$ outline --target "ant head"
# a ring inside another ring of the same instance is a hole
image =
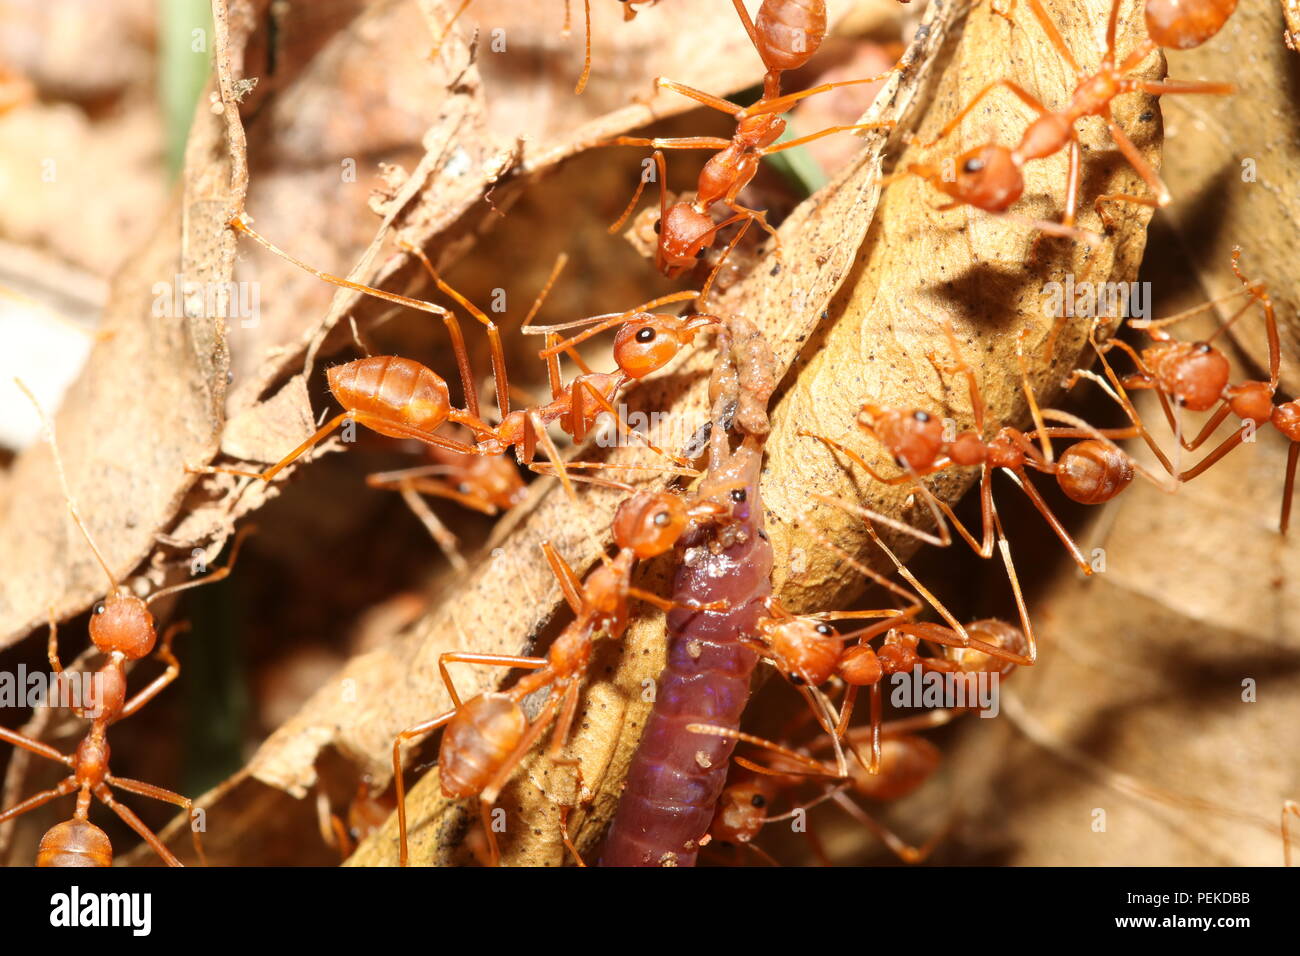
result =
[[[640,312],[622,326],[615,337],[613,349],[614,359],[621,370],[631,379],[638,379],[662,368],[675,356],[682,346],[692,339],[697,329],[689,329],[678,317]]]
[[[1066,448],[1057,462],[1057,478],[1060,488],[1067,497],[1076,502],[1089,505],[1102,504],[1118,496],[1133,480],[1134,470],[1130,459],[1119,449],[1097,439],[1085,439]]]
[[[1237,0],[1147,0],[1144,11],[1147,30],[1150,39],[1157,46],[1176,49],[1189,49],[1201,45],[1217,33],[1235,10]]]
[[[820,686],[834,675],[843,651],[843,641],[830,625],[812,618],[794,617],[777,623],[769,628],[767,635],[770,652],[778,667],[794,685]]]
[[[156,633],[153,618],[144,601],[120,589],[116,588],[93,608],[89,626],[90,636],[97,649],[106,654],[118,652],[129,660],[138,660],[151,653],[156,642]]]
[[[671,206],[655,226],[659,239],[658,256],[660,269],[675,275],[693,267],[711,243],[715,234],[714,223],[711,217],[694,209],[689,202],[682,201]]]
[[[1268,382],[1260,381],[1250,381],[1229,388],[1227,392],[1231,411],[1239,418],[1261,424],[1269,420],[1273,413],[1273,402],[1274,390]]]
[[[1024,190],[1024,182],[1020,167],[1010,149],[996,144],[989,143],[966,152],[956,158],[954,168],[941,174],[926,166],[915,166],[912,170],[927,180],[937,189],[959,202],[990,212],[1003,212],[1020,198]]]
[[[1182,406],[1194,411],[1207,411],[1219,401],[1228,383],[1231,370],[1227,359],[1221,352],[1207,342],[1190,343],[1170,341],[1160,342],[1145,351],[1153,360],[1149,363],[1155,372],[1162,390]]]
[[[732,784],[726,788],[720,798],[708,832],[715,840],[734,844],[749,843],[757,836],[766,820],[771,799],[772,784],[766,780],[755,779]]]
[[[885,447],[894,457],[899,466],[914,471],[921,470],[933,464],[944,447],[943,424],[940,419],[921,409],[883,409],[869,405],[864,405],[858,421],[867,425]]]
[[[87,821],[75,818],[60,823],[49,829],[42,837],[37,853],[37,867],[107,867],[112,865],[113,853],[109,838],[101,829]]]
[[[617,548],[631,550],[638,559],[652,558],[670,550],[685,531],[689,520],[688,508],[681,498],[666,492],[640,492],[625,500],[617,509],[612,525],[613,537]]]

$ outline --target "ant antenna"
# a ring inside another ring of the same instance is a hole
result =
[[[111,591],[117,591],[120,586],[80,515],[70,490],[65,471],[58,448],[53,424],[28,386],[20,378],[15,377],[14,382],[30,401],[42,423],[55,465],[61,488],[71,515],[101,567],[110,581]]]

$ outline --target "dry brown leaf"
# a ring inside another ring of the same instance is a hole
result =
[[[1176,78],[1236,83],[1237,95],[1170,97],[1166,109],[1171,147],[1164,176],[1175,200],[1166,211],[1180,233],[1192,264],[1213,297],[1240,289],[1228,266],[1233,245],[1243,247],[1242,269],[1250,278],[1267,283],[1277,309],[1282,342],[1284,387],[1293,394],[1300,390],[1300,289],[1297,283],[1293,252],[1300,243],[1300,182],[1294,173],[1300,160],[1300,126],[1296,121],[1293,84],[1285,79],[1295,77],[1296,57],[1281,39],[1284,26],[1281,7],[1270,3],[1241,3],[1222,31],[1198,49],[1169,54],[1169,74]],[[1267,348],[1263,323],[1253,318],[1236,324],[1234,334],[1259,366],[1266,366]]]
[[[963,211],[937,215],[934,195],[917,181],[905,180],[890,188],[824,321],[794,367],[796,376],[777,405],[764,488],[779,566],[786,566],[799,548],[808,556],[799,575],[777,576],[782,599],[797,607],[834,608],[862,584],[823,556],[826,551],[792,524],[813,490],[853,497],[855,489],[838,465],[794,434],[810,426],[838,435],[848,427],[862,398],[912,404],[927,395],[931,404],[964,409],[961,388],[944,386],[925,354],[941,344],[936,322],[950,317],[961,336],[983,346],[970,352],[986,370],[986,395],[994,418],[1018,421],[1025,412],[1013,370],[1016,333],[1029,328],[1028,348],[1039,358],[1051,324],[1043,315],[1043,283],[1070,272],[1094,282],[1132,280],[1142,252],[1147,213],[1128,209],[1116,233],[1097,251],[1047,244],[1035,269],[1024,267],[1033,236],[1023,226]],[[584,780],[595,796],[574,818],[580,849],[595,846],[616,804],[620,783],[649,704],[642,699],[643,681],[657,675],[665,654],[662,620],[643,616],[618,647],[603,647],[594,662],[592,680],[568,755],[582,760]],[[844,222],[832,207],[872,183],[875,173],[862,161],[782,227],[787,257],[776,278],[759,268],[725,304],[768,330],[781,365],[801,339],[783,332],[790,317],[808,314],[801,288],[820,294],[827,286],[816,281],[835,247],[823,245]],[[992,75],[1015,76],[1051,104],[1061,103],[1069,93],[1065,71],[1043,45],[979,7],[969,18],[955,57],[946,70],[921,133],[929,135]],[[563,859],[557,828],[559,807],[573,799],[571,778],[552,782],[546,760],[538,757],[527,763],[500,799],[517,838],[506,837],[505,860],[519,864],[557,864]],[[440,798],[436,773],[429,773],[408,795],[413,859],[420,862],[458,862],[466,807]],[[1136,188],[1133,171],[1108,161],[1110,145],[1105,131],[1094,124],[1084,128],[1086,180],[1088,192]],[[1054,215],[1065,178],[1063,158],[1030,169],[1029,192],[1036,215]],[[1098,56],[1090,43],[1110,4],[1094,3],[1085,18],[1066,3],[1052,6],[1081,57]],[[1060,339],[1052,365],[1037,362],[1035,380],[1042,392],[1076,361],[1084,338],[1083,320],[1077,320]],[[1141,99],[1116,106],[1116,115],[1149,156],[1156,150],[1157,124],[1137,119],[1151,110]],[[817,512],[819,529],[851,551],[865,552],[864,536],[854,522],[832,512]],[[392,820],[349,861],[359,865],[393,862],[397,849]],[[1023,112],[991,99],[984,115],[1002,140],[1019,135],[1027,120]],[[885,495],[873,487],[866,503],[890,514],[906,514],[901,494]],[[957,479],[935,484],[941,494],[954,499],[967,482]],[[1133,43],[1140,21],[1126,9],[1124,42]],[[937,4],[930,24],[946,25],[955,8]],[[663,569],[653,569],[648,584],[663,586]],[[956,154],[964,145],[957,137],[946,146]]]
[[[242,141],[227,140],[224,120],[211,112],[199,114],[189,146],[190,173],[159,230],[115,278],[98,341],[78,382],[68,391],[56,425],[72,493],[115,575],[123,577],[155,549],[155,534],[170,523],[192,478],[183,471],[187,462],[206,459],[215,451],[226,386],[227,360],[223,324],[187,294],[179,315],[171,295],[179,275],[203,289],[230,281],[234,252],[233,236],[223,227],[224,216],[239,205],[247,181],[242,172]],[[68,518],[48,448],[42,442],[25,452],[14,465],[0,532],[0,647],[6,647],[46,620],[48,612],[61,619],[82,610],[106,590],[103,572]],[[221,8],[217,11],[218,59],[224,101],[233,105],[233,61],[221,44],[229,30],[242,46],[243,23],[236,18],[228,28]],[[158,282],[169,290],[160,297]]]

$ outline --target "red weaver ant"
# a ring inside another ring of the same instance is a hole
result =
[[[642,600],[668,612],[676,604],[630,585],[636,563],[668,552],[694,522],[725,520],[731,509],[709,500],[690,504],[669,492],[638,492],[619,506],[611,528],[618,551],[582,580],[548,542],[542,548],[575,618],[553,642],[545,657],[449,652],[440,656],[439,670],[453,702],[452,710],[400,732],[393,742],[393,767],[397,793],[401,866],[409,863],[401,745],[445,725],[438,761],[443,795],[449,798],[478,797],[492,865],[499,863],[499,853],[490,817],[492,806],[512,773],[553,721],[556,725],[547,754],[556,762],[569,738],[594,638],[602,632],[616,640],[627,630],[630,598]],[[483,693],[462,703],[446,667],[453,661],[530,670],[507,691]],[[546,699],[531,723],[520,706],[525,697],[546,688]]]
[[[1068,106],[1054,113],[1020,85],[1008,79],[996,80],[981,89],[926,147],[933,146],[951,134],[986,95],[1002,86],[1038,114],[1014,149],[989,142],[956,156],[954,172],[946,173],[930,165],[911,163],[905,172],[926,179],[933,187],[953,199],[939,209],[944,210],[965,204],[995,214],[1005,213],[1024,193],[1023,168],[1028,161],[1050,157],[1068,146],[1069,164],[1063,222],[1034,221],[1034,227],[1046,233],[1081,238],[1090,235],[1074,227],[1081,174],[1081,149],[1075,124],[1085,116],[1103,117],[1118,148],[1153,193],[1151,197],[1110,193],[1096,198],[1094,207],[1108,229],[1115,223],[1103,204],[1107,202],[1130,202],[1155,207],[1164,206],[1172,199],[1164,183],[1113,118],[1109,104],[1118,96],[1134,92],[1153,94],[1230,94],[1236,91],[1232,84],[1142,80],[1129,75],[1155,48],[1151,43],[1142,44],[1117,65],[1116,36],[1120,0],[1114,0],[1108,19],[1104,52],[1099,68],[1090,74],[1080,66],[1039,0],[1026,0],[1049,41],[1076,75],[1077,85]],[[1169,29],[1173,32],[1186,25],[1174,18]],[[1157,7],[1179,6],[1162,0]]]
[[[546,427],[555,421],[578,442],[582,442],[602,412],[618,415],[611,400],[627,380],[649,373],[644,344],[633,340],[624,349],[632,372],[594,373],[587,369],[566,386],[560,383],[557,357],[547,361],[553,400],[544,405],[511,411],[508,380],[499,332],[491,320],[445,283],[420,249],[405,247],[419,258],[440,287],[467,308],[487,329],[492,352],[493,374],[502,421],[495,427],[480,418],[473,376],[456,319],[451,313],[433,304],[375,289],[316,270],[286,253],[253,230],[243,216],[230,220],[231,227],[249,236],[270,251],[333,284],[440,315],[448,325],[465,389],[466,409],[457,409],[451,403],[445,380],[415,360],[394,356],[369,356],[327,369],[328,387],[344,409],[273,466],[259,472],[220,466],[189,467],[192,473],[224,473],[268,481],[345,422],[354,421],[388,437],[412,439],[459,455],[498,456],[514,447],[519,463],[531,462],[541,446],[570,497],[574,494],[564,462]],[[468,428],[474,444],[435,433],[446,421]],[[534,315],[564,264],[562,256],[526,321]],[[692,295],[680,293],[649,302],[627,314]]]
[[[771,859],[752,843],[763,825],[792,817],[796,811],[769,817],[767,809],[778,791],[822,779],[825,790],[819,798],[797,809],[804,810],[831,799],[884,842],[903,862],[923,862],[947,830],[941,831],[920,847],[910,846],[868,814],[844,792],[848,790],[872,800],[893,801],[911,794],[932,775],[941,760],[937,749],[914,731],[943,725],[971,707],[951,707],[928,714],[880,723],[878,696],[873,696],[872,725],[822,736],[809,747],[812,753],[834,747],[838,752],[841,735],[856,754],[858,745],[870,741],[874,755],[870,765],[860,760],[846,770],[766,739],[728,729],[696,724],[687,728],[693,732],[720,734],[759,746],[777,755],[771,764],[761,765],[739,756],[734,763],[756,775],[726,788],[709,834],[716,840],[753,847],[763,858]],[[887,673],[912,673],[917,666],[951,674],[951,680],[974,681],[980,672],[1009,676],[1016,664],[979,648],[959,646],[956,632],[948,631],[944,658],[921,657],[917,652],[917,636],[891,633],[882,647],[876,668]],[[999,653],[1023,654],[1028,646],[1023,632],[997,619],[967,624],[968,631],[982,636],[981,644]],[[943,637],[945,629],[931,625],[927,638]]]
[[[77,794],[73,817],[49,829],[40,840],[37,866],[110,866],[113,853],[107,834],[88,820],[92,798],[100,801],[137,833],[169,867],[183,865],[134,812],[116,800],[114,789],[170,803],[194,814],[191,799],[145,782],[113,775],[109,768],[108,727],[137,712],[179,676],[180,665],[172,650],[173,637],[188,624],[173,624],[159,641],[148,605],[165,596],[226,578],[234,564],[243,539],[252,528],[245,526],[235,538],[228,563],[199,578],[155,591],[147,600],[139,598],[118,583],[86,527],[70,493],[51,424],[37,405],[37,410],[45,424],[52,455],[71,517],[109,580],[109,591],[93,610],[89,625],[90,640],[107,659],[91,677],[89,698],[72,708],[77,716],[90,719],[92,725],[72,756],[35,739],[0,726],[0,740],[69,767],[70,774],[56,786],[34,795],[0,813],[0,824],[66,795]],[[147,657],[154,653],[167,666],[164,672],[132,696],[127,698],[127,664]],[[47,656],[53,673],[62,679],[65,673],[58,652],[57,621],[50,615]],[[197,857],[206,864],[199,828],[190,826]],[[17,383],[35,405],[36,399],[22,382]]]
[[[1249,281],[1239,269],[1240,247],[1233,250],[1232,269],[1244,288],[1234,295],[1246,294],[1250,299],[1205,340],[1190,343],[1174,339],[1164,328],[1217,304],[1218,299],[1176,315],[1152,321],[1129,320],[1130,326],[1145,330],[1155,342],[1139,353],[1122,340],[1112,339],[1099,349],[1106,372],[1122,399],[1128,402],[1124,389],[1153,389],[1182,449],[1193,451],[1201,447],[1231,413],[1244,423],[1191,468],[1179,470],[1144,431],[1143,436],[1164,467],[1182,483],[1201,475],[1255,433],[1256,428],[1270,422],[1290,443],[1279,527],[1282,534],[1288,531],[1297,464],[1300,459],[1300,399],[1274,403],[1280,376],[1281,348],[1274,307],[1265,285]],[[1235,385],[1229,383],[1230,367],[1227,358],[1212,342],[1257,302],[1263,312],[1269,349],[1268,380],[1248,380]],[[1214,410],[1199,433],[1189,440],[1185,435],[1174,406],[1200,412]],[[1104,356],[1115,347],[1127,352],[1138,371],[1120,381]]]
[[[776,232],[766,221],[766,213],[739,205],[737,197],[756,175],[760,159],[839,132],[894,127],[893,121],[836,126],[778,144],[787,124],[778,114],[803,98],[843,86],[876,82],[895,70],[873,77],[828,83],[783,97],[780,92],[781,72],[803,66],[821,44],[827,28],[824,0],[764,0],[755,19],[751,20],[742,0],[732,0],[744,26],[767,69],[762,98],[748,108],[663,77],[656,78],[656,89],[671,89],[704,105],[732,116],[738,124],[731,140],[713,137],[657,138],[619,136],[602,145],[653,146],[660,190],[660,217],[657,226],[656,268],[672,279],[695,267],[698,259],[713,245],[720,230],[743,220],[745,224],[727,249],[733,248],[751,222],[756,222],[775,238]],[[698,177],[695,199],[668,205],[663,149],[716,149]],[[648,179],[643,176],[627,209],[610,228],[611,233],[618,231],[636,207]],[[733,214],[715,224],[709,210],[717,203],[724,204]],[[700,294],[705,299],[722,264],[720,260]]]

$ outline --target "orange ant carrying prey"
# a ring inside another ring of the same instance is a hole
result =
[[[575,618],[552,644],[545,658],[453,652],[441,655],[438,665],[454,706],[451,711],[402,731],[393,742],[393,769],[396,782],[401,866],[409,862],[401,745],[445,725],[438,758],[443,795],[453,799],[478,796],[492,864],[499,862],[499,852],[489,816],[493,804],[512,773],[553,721],[557,725],[547,754],[557,763],[572,728],[594,638],[602,633],[612,639],[620,639],[629,622],[629,598],[640,599],[667,611],[679,605],[630,585],[636,563],[669,552],[688,529],[698,523],[725,520],[730,510],[710,499],[690,504],[672,493],[637,492],[618,507],[611,530],[618,550],[581,581],[555,549],[545,542],[543,550]],[[531,670],[507,691],[483,693],[462,703],[445,666],[453,661]],[[547,688],[546,700],[531,723],[520,706],[525,697]]]
[[[1113,226],[1113,219],[1102,204],[1109,202],[1128,202],[1162,208],[1171,198],[1166,186],[1111,114],[1111,103],[1117,96],[1137,92],[1152,94],[1230,94],[1236,91],[1232,84],[1177,81],[1148,81],[1129,75],[1156,48],[1150,43],[1142,44],[1117,64],[1116,35],[1121,0],[1114,0],[1108,19],[1104,51],[1100,65],[1094,74],[1082,69],[1040,0],[1026,0],[1052,46],[1075,74],[1076,86],[1068,106],[1058,112],[1049,109],[1020,85],[1008,79],[996,80],[981,89],[926,147],[932,146],[949,136],[988,94],[1002,86],[1039,115],[1027,128],[1014,149],[988,142],[956,157],[954,169],[946,172],[927,164],[910,164],[905,172],[893,175],[918,175],[952,200],[940,210],[966,205],[995,214],[1005,213],[1024,193],[1023,167],[1030,161],[1049,157],[1068,147],[1069,158],[1064,215],[1061,222],[1033,221],[1034,227],[1049,234],[1080,238],[1092,236],[1074,226],[1081,182],[1081,149],[1076,124],[1089,115],[1104,118],[1116,146],[1150,189],[1152,195],[1106,194],[1096,198],[1095,207],[1107,229]]]

